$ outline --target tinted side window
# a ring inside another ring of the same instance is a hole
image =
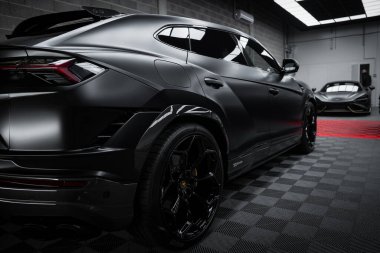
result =
[[[270,55],[268,51],[259,44],[254,41],[244,37],[240,36],[238,36],[239,43],[240,43],[242,47],[247,60],[249,64],[262,69],[266,71],[271,71],[278,70],[278,65],[275,59]]]
[[[163,30],[157,35],[158,39],[163,42],[178,48],[189,50],[189,31],[187,27],[171,27]]]
[[[236,62],[242,64],[247,64],[241,51],[239,47],[231,35],[225,32],[211,29],[197,28],[189,28],[190,32],[190,39],[191,51],[192,51],[198,54],[223,60]]]

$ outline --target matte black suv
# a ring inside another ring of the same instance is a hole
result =
[[[135,233],[145,238],[147,242],[186,246],[201,238],[211,223],[218,207],[224,182],[241,174],[296,146],[304,152],[313,151],[316,133],[315,98],[308,86],[296,80],[289,74],[298,71],[298,65],[294,60],[285,59],[282,68],[270,53],[252,37],[234,29],[203,21],[179,17],[152,15],[122,15],[106,9],[84,8],[84,10],[44,15],[24,20],[0,45],[0,212],[3,217],[26,217],[30,222],[35,218],[61,218],[67,222],[84,222],[107,229],[119,229],[133,223]]]

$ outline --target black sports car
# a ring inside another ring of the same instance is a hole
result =
[[[369,113],[371,112],[371,91],[374,87],[364,88],[360,82],[354,81],[334,81],[326,84],[320,91],[315,93],[315,95],[317,102],[317,109],[318,113],[333,112]]]
[[[0,47],[0,213],[5,218],[17,217],[30,223],[41,222],[52,227],[83,223],[107,229],[119,229],[131,224],[132,231],[145,239],[147,243],[158,243],[183,247],[193,243],[203,235],[212,221],[220,201],[223,182],[241,174],[296,146],[303,152],[313,151],[316,133],[316,115],[314,95],[307,85],[296,80],[289,74],[298,70],[298,63],[287,58],[281,67],[271,54],[255,39],[237,30],[203,21],[179,17],[152,15],[122,15],[110,10],[86,7],[82,10],[45,15],[27,19],[17,26]]]

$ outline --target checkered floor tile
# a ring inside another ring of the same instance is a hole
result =
[[[290,152],[228,183],[225,188],[223,201],[216,218],[207,236],[198,244],[186,251],[189,252],[380,252],[380,140],[331,138],[318,138],[316,150],[312,153],[305,156]],[[70,239],[48,234],[31,235],[23,228],[8,222],[0,221],[0,252],[79,252],[104,253],[129,252],[166,252],[162,248],[151,249],[137,243],[131,235],[124,231],[120,231],[109,233],[103,232],[84,239]]]

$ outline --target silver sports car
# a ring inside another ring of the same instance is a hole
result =
[[[367,88],[363,87],[361,83],[356,81],[335,81],[327,83],[320,91],[314,93],[317,101],[317,107],[318,113],[331,112],[341,112],[364,113],[371,113],[371,91],[375,88],[371,86]]]

